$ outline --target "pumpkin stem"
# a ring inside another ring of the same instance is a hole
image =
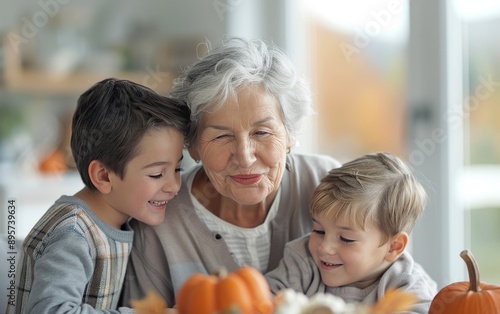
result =
[[[472,254],[469,250],[465,250],[460,253],[461,258],[465,261],[467,268],[470,282],[469,291],[478,292],[481,290],[480,285],[479,270],[476,262],[475,259]]]

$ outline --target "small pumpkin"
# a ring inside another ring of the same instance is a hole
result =
[[[465,262],[467,266],[469,277],[469,282],[456,282],[448,285],[441,289],[434,298],[430,307],[429,314],[459,314],[463,313],[472,314],[478,313],[483,314],[495,314],[500,313],[500,286],[480,282],[478,266],[471,252],[467,250],[463,250],[460,255]]]
[[[262,274],[255,268],[248,266],[244,266],[232,273],[228,273],[225,269],[221,269],[216,275],[198,274],[194,274],[184,283],[179,292],[177,299],[177,307],[179,314],[202,314],[225,313],[254,314],[271,314],[274,309],[271,292],[266,280]]]

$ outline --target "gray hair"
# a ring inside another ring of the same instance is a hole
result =
[[[191,129],[186,139],[187,145],[192,144],[197,135],[198,124],[203,113],[218,111],[227,99],[235,96],[240,89],[251,84],[262,84],[265,90],[276,97],[280,105],[281,117],[287,132],[288,140],[292,146],[295,142],[305,117],[312,113],[312,105],[309,87],[305,80],[298,76],[291,61],[280,49],[261,40],[248,40],[241,38],[230,38],[225,40],[218,46],[209,50],[204,57],[187,68],[184,74],[173,82],[171,96],[187,103],[191,110]]]

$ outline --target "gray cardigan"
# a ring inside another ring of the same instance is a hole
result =
[[[427,314],[433,298],[437,292],[437,285],[423,269],[420,265],[416,263],[408,252],[404,252],[402,256],[391,265],[377,282],[366,288],[362,289],[347,286],[337,287],[328,287],[322,282],[320,273],[308,249],[309,234],[287,244],[285,248],[284,257],[277,268],[265,275],[273,294],[286,287],[305,294],[309,297],[319,292],[326,292],[342,298],[347,302],[373,304],[383,297],[384,293],[390,288],[396,288],[417,294],[419,301],[409,313],[418,314]]]
[[[130,300],[144,297],[148,290],[154,290],[166,299],[169,307],[174,305],[177,292],[184,282],[194,273],[213,273],[223,266],[229,271],[235,271],[239,266],[232,257],[224,240],[220,235],[212,233],[197,216],[185,184],[183,184],[176,198],[169,202],[164,222],[158,226],[151,227],[134,220],[131,225],[135,232],[134,243],[128,267],[122,298],[122,304],[129,304]],[[294,239],[298,238],[312,230],[312,222],[309,212],[309,203],[312,192],[329,170],[341,166],[335,159],[325,156],[288,154],[287,159],[290,171],[285,171],[281,183],[281,196],[277,215],[271,222],[271,243],[268,270],[274,269],[282,258],[285,244]],[[192,171],[199,171],[199,166],[184,174],[183,182]]]

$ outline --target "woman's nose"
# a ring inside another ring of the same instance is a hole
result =
[[[244,139],[238,139],[236,142],[236,146],[234,155],[236,160],[236,161],[240,167],[248,167],[252,165],[256,160],[255,152],[255,148],[253,142],[246,138],[242,138]]]

